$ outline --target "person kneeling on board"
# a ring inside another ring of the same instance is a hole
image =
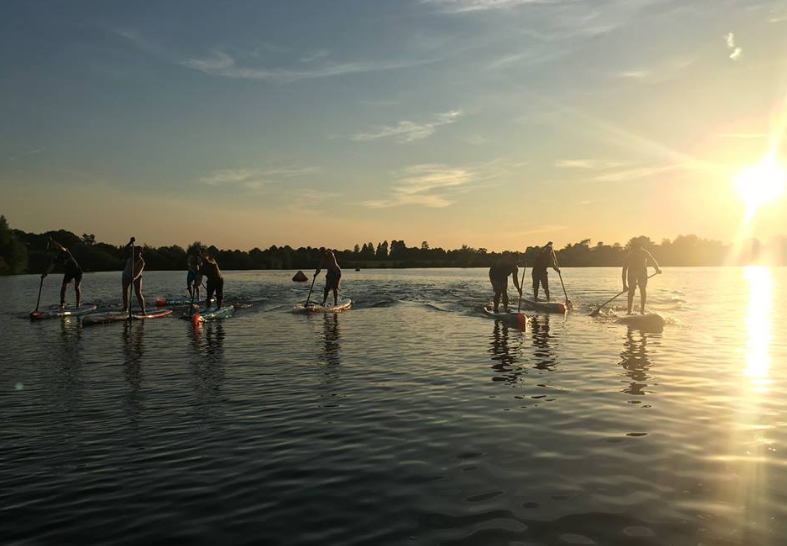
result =
[[[639,286],[641,300],[640,313],[645,315],[645,308],[647,297],[648,271],[648,264],[651,263],[654,267],[657,274],[661,274],[662,272],[658,264],[649,251],[642,247],[638,241],[631,242],[631,249],[624,262],[622,273],[623,291],[628,291],[628,302],[627,315],[632,314],[634,296],[637,286]]]
[[[216,308],[221,310],[223,302],[223,294],[224,280],[216,260],[209,255],[207,249],[203,249],[202,254],[202,264],[199,272],[205,277],[207,282],[206,291],[206,306],[209,306],[215,291],[216,303]]]
[[[199,299],[200,291],[200,286],[202,282],[202,276],[200,273],[200,269],[202,265],[202,260],[199,255],[199,251],[195,250],[193,255],[188,256],[187,261],[188,272],[187,273],[187,288],[189,295],[192,299]]]
[[[314,278],[318,276],[323,268],[326,268],[326,284],[324,290],[324,297],[321,305],[325,307],[329,292],[333,291],[334,305],[338,305],[338,298],[339,288],[342,272],[338,264],[334,253],[329,249],[322,247],[320,248],[321,256]]]
[[[538,301],[539,284],[543,287],[547,302],[551,301],[549,292],[547,268],[552,267],[556,272],[560,272],[557,262],[556,256],[553,248],[553,244],[550,240],[547,245],[541,248],[532,268],[533,291],[534,301]]]
[[[489,278],[494,291],[494,313],[498,312],[499,305],[501,298],[506,312],[509,312],[509,298],[507,292],[508,276],[513,274],[513,279],[514,285],[521,297],[522,292],[522,288],[519,283],[518,274],[518,267],[510,261],[506,259],[501,259],[490,268],[489,273]]]
[[[142,247],[134,245],[136,239],[132,236],[130,240],[124,248],[130,255],[133,248],[133,256],[128,257],[122,276],[123,302],[122,312],[128,311],[130,303],[130,288],[132,284],[141,310],[142,315],[146,315],[145,301],[142,292],[142,273],[146,264],[142,258]]]
[[[83,272],[78,264],[68,249],[56,242],[50,236],[46,249],[54,252],[47,270],[40,275],[42,280],[54,269],[55,265],[59,265],[63,267],[64,271],[64,275],[61,286],[59,308],[65,308],[65,297],[68,286],[73,279],[75,285],[76,307],[81,307],[82,297],[81,285]]]

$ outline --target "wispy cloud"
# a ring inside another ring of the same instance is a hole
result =
[[[731,53],[730,52],[729,58],[734,61],[739,60],[742,54],[742,49],[736,46],[735,38],[734,33],[730,32],[725,36],[725,41],[728,49]]]
[[[42,147],[40,148],[34,149],[19,153],[9,157],[9,161],[13,161],[28,156],[37,154],[43,152],[46,148]]]
[[[509,9],[528,4],[537,4],[546,3],[546,0],[422,0],[422,3],[435,5],[443,11],[451,13],[459,13],[500,9]]]
[[[366,142],[391,137],[396,141],[400,143],[407,143],[427,138],[433,135],[438,127],[456,122],[463,114],[461,110],[455,110],[438,114],[429,121],[421,123],[412,122],[408,120],[400,121],[396,125],[379,127],[369,132],[358,133],[351,136],[351,140]]]
[[[329,50],[323,49],[318,50],[302,56],[300,59],[301,62],[308,63],[324,58],[328,57],[330,54]]]
[[[223,51],[215,51],[210,57],[189,59],[180,62],[183,66],[204,72],[210,75],[230,78],[285,83],[308,79],[323,78],[335,76],[400,69],[425,64],[432,61],[427,60],[411,61],[366,61],[326,64],[298,70],[282,68],[251,67],[239,66],[235,59]]]
[[[206,176],[200,178],[199,182],[211,186],[234,185],[242,186],[254,190],[258,190],[266,186],[266,184],[274,182],[281,179],[288,179],[296,177],[308,175],[316,172],[316,169],[309,167],[307,168],[280,168],[264,170],[258,169],[229,169],[217,170]]]
[[[558,168],[575,169],[581,169],[596,170],[617,168],[625,165],[624,162],[593,159],[566,159],[556,161],[554,165]]]
[[[476,169],[449,166],[443,164],[422,164],[409,167],[398,174],[389,198],[385,199],[364,201],[362,205],[373,209],[407,205],[413,205],[431,208],[443,208],[454,204],[453,195],[467,191],[472,185],[496,175]]]
[[[720,138],[737,139],[763,139],[769,136],[767,133],[720,133],[715,136]]]
[[[663,165],[659,166],[645,166],[618,170],[598,175],[591,178],[592,181],[601,182],[624,182],[641,179],[649,178],[666,172],[678,170],[685,167],[681,165]]]

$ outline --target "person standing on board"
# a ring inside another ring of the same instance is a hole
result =
[[[494,294],[494,313],[498,312],[500,300],[502,300],[505,311],[509,312],[509,298],[507,292],[508,276],[513,274],[513,282],[520,296],[522,292],[518,277],[518,267],[505,258],[495,263],[489,270],[489,278],[493,288]]]
[[[54,269],[55,265],[59,265],[63,267],[64,271],[64,275],[61,286],[59,305],[61,309],[65,307],[65,297],[67,289],[72,280],[75,284],[76,308],[81,307],[82,297],[81,284],[83,272],[69,250],[62,245],[56,242],[50,236],[47,246],[48,250],[53,249],[54,253],[46,271],[40,275],[42,280]]]
[[[124,248],[129,254],[122,276],[123,298],[123,307],[122,312],[128,311],[130,303],[130,290],[132,283],[141,311],[142,315],[146,315],[145,301],[142,292],[142,273],[145,267],[145,263],[142,257],[142,247],[134,245],[136,239],[132,236],[130,240]],[[133,258],[130,254],[133,247]]]
[[[627,314],[632,314],[634,296],[637,286],[639,286],[641,301],[640,313],[645,315],[645,309],[647,294],[648,273],[647,268],[649,263],[653,265],[657,274],[661,274],[662,272],[658,264],[652,255],[637,241],[631,242],[631,249],[624,262],[622,273],[623,291],[628,291],[628,305]]]
[[[534,301],[538,301],[539,284],[543,288],[547,301],[550,301],[547,268],[552,267],[556,272],[560,272],[557,262],[556,256],[553,248],[553,244],[550,240],[547,245],[541,248],[533,266],[532,271]]]
[[[192,299],[199,299],[200,286],[202,282],[202,276],[200,273],[200,269],[202,265],[202,260],[199,255],[199,251],[195,249],[194,254],[187,257],[187,265],[188,269],[187,278],[187,288],[189,295]]]
[[[210,307],[210,302],[215,292],[216,298],[216,308],[221,310],[223,302],[223,294],[224,280],[221,272],[216,260],[209,255],[207,249],[202,249],[202,264],[200,268],[200,273],[205,277],[207,282],[206,291],[206,307]]]
[[[321,254],[320,261],[314,276],[318,276],[324,267],[326,270],[326,284],[324,290],[324,297],[321,305],[325,307],[329,292],[333,291],[334,305],[338,305],[338,296],[340,281],[342,273],[335,256],[331,250],[321,246],[320,250]]]

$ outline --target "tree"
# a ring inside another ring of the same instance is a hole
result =
[[[389,252],[389,246],[387,240],[381,243],[378,243],[376,253],[376,257],[379,259],[387,259]]]
[[[11,230],[5,217],[0,214],[0,274],[16,274],[21,273],[27,268],[28,260],[28,255],[26,246],[20,242]]]
[[[353,253],[356,255],[360,254],[361,248],[357,242],[354,246]]]
[[[96,240],[96,238],[94,234],[83,234],[81,239],[83,244],[87,246],[91,246],[95,244]]]
[[[429,244],[427,241],[423,241],[421,244],[421,250],[429,250],[430,248]]]

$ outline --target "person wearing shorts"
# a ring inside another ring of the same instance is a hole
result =
[[[41,276],[42,280],[58,265],[62,267],[64,271],[64,275],[61,286],[59,308],[65,308],[65,297],[68,287],[71,282],[75,283],[76,308],[81,307],[82,299],[81,283],[83,274],[82,270],[68,249],[56,242],[50,236],[48,244],[48,248],[54,250],[55,252],[46,271]]]
[[[624,262],[622,273],[623,291],[628,291],[628,305],[627,314],[632,314],[634,296],[637,287],[639,287],[641,300],[640,314],[645,314],[645,308],[647,297],[648,271],[648,264],[653,264],[657,274],[661,274],[662,272],[658,264],[650,252],[643,248],[640,242],[635,239],[630,244],[631,249]]]
[[[202,283],[202,276],[200,273],[200,269],[202,265],[202,261],[198,253],[195,253],[187,258],[187,265],[188,269],[187,276],[187,288],[189,295],[192,299],[199,299],[200,291],[200,287]]]
[[[494,313],[498,312],[500,301],[502,300],[505,311],[509,312],[509,298],[507,292],[508,276],[513,274],[513,281],[516,288],[521,296],[522,290],[518,277],[518,267],[509,261],[505,260],[501,260],[493,265],[489,271],[489,278],[493,288],[494,294]]]
[[[208,306],[215,293],[216,301],[216,308],[221,309],[223,302],[223,294],[224,280],[221,272],[216,260],[209,255],[206,248],[202,253],[202,264],[199,272],[206,278],[206,306]]]
[[[547,268],[551,267],[558,272],[560,271],[557,266],[557,262],[552,242],[549,242],[547,245],[541,248],[536,259],[531,272],[533,284],[534,301],[538,300],[539,285],[543,288],[547,301],[551,301],[549,292]]]
[[[132,285],[138,301],[142,314],[146,314],[145,302],[142,290],[142,275],[145,265],[142,255],[142,246],[134,246],[135,239],[133,236],[124,248],[129,253],[122,275],[123,307],[122,312],[128,311],[130,303],[130,294]]]
[[[338,304],[339,287],[342,273],[335,256],[331,250],[321,246],[321,258],[314,276],[319,275],[322,269],[326,268],[326,284],[324,290],[324,296],[322,306],[325,306],[329,294],[332,290],[334,299],[334,305]]]

